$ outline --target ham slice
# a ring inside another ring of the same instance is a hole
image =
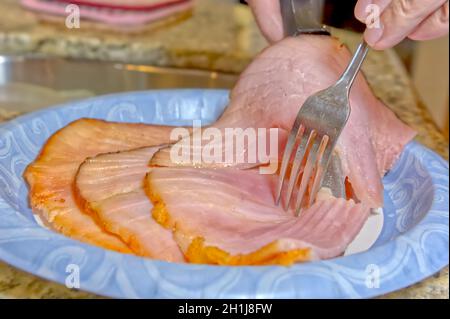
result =
[[[147,10],[129,10],[117,11],[116,9],[85,6],[81,6],[79,11],[82,19],[90,20],[108,25],[115,26],[128,27],[139,26],[151,23],[174,16],[178,16],[183,13],[190,11],[194,4],[190,1],[183,1],[172,4],[169,6],[163,6],[157,9]],[[21,4],[26,8],[39,13],[51,16],[61,16],[65,17],[68,13],[66,11],[67,3],[62,3],[44,0],[21,0]]]
[[[144,177],[149,170],[148,161],[160,147],[150,147],[130,151],[99,155],[88,159],[81,165],[76,178],[76,191],[78,199],[83,206],[85,211],[92,213],[103,227],[108,231],[118,236],[138,255],[167,261],[180,262],[184,260],[182,253],[173,239],[172,232],[159,225],[151,216],[152,206],[145,193],[143,187]]]
[[[124,150],[129,150],[145,146],[165,144],[169,142],[171,128],[137,124],[114,123],[91,119],[81,119],[70,124],[57,132],[48,140],[37,159],[27,167],[24,176],[30,187],[29,197],[32,208],[48,226],[65,235],[91,244],[118,251],[129,253],[130,250],[126,244],[116,236],[105,231],[87,214],[82,211],[75,201],[73,186],[76,174],[81,163],[87,158],[98,154]]]
[[[189,262],[228,265],[246,265],[277,264],[288,265],[294,262],[331,258],[341,255],[359,232],[368,217],[370,210],[366,205],[325,195],[311,207],[303,212],[299,218],[294,216],[292,211],[287,212],[274,204],[274,192],[277,176],[260,175],[258,170],[241,170],[230,168],[206,169],[184,168],[155,168],[147,175],[147,193],[154,204],[153,217],[161,224],[174,231],[175,238]]]
[[[129,0],[125,1],[121,0],[55,0],[58,2],[62,2],[68,4],[70,3],[73,4],[89,6],[122,10],[144,10],[148,11],[158,9],[164,7],[169,6],[192,0]]]
[[[326,36],[311,36],[306,35],[295,38],[288,38],[268,48],[259,55],[243,73],[231,94],[231,103],[215,126],[223,131],[227,128],[279,128],[283,136],[290,130],[300,107],[310,95],[335,83],[347,65],[351,57],[349,51],[336,39]],[[397,119],[393,113],[379,100],[374,96],[363,76],[359,75],[352,90],[350,98],[352,113],[335,150],[342,162],[343,178],[348,178],[357,199],[374,208],[382,207],[383,203],[383,189],[381,178],[392,166],[404,147],[414,136],[415,132]],[[181,165],[171,161],[169,148],[156,153],[151,164],[159,167]],[[201,147],[191,149],[192,155],[203,151]],[[218,165],[202,163],[195,166],[199,167],[209,167]],[[241,168],[249,166],[238,164]]]

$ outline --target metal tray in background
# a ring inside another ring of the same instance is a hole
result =
[[[82,98],[111,93],[155,89],[188,88],[213,88],[228,89],[232,87],[237,79],[237,75],[199,70],[155,67],[146,65],[137,65],[107,62],[38,57],[0,56],[0,109],[8,111],[27,112],[52,105]]]

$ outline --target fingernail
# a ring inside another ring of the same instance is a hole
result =
[[[365,34],[365,39],[367,43],[371,46],[373,46],[377,44],[377,43],[382,37],[384,33],[384,29],[382,25],[380,24],[378,27],[374,28],[370,28],[366,29]]]

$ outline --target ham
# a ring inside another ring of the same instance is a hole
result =
[[[77,197],[84,209],[94,215],[105,230],[118,236],[130,247],[135,254],[146,257],[174,262],[182,262],[184,258],[173,238],[172,232],[159,225],[151,216],[152,206],[143,189],[144,177],[149,170],[148,161],[160,147],[149,147],[129,151],[98,155],[88,159],[81,165],[76,178],[75,187]]]
[[[71,124],[52,136],[35,162],[28,167],[25,176],[30,186],[30,205],[55,229],[68,236],[107,248],[165,260],[224,265],[252,265],[275,264],[288,265],[293,263],[340,256],[362,228],[371,210],[383,206],[383,189],[381,178],[392,166],[404,147],[414,136],[414,132],[400,121],[374,95],[361,74],[353,87],[351,98],[352,114],[334,152],[348,193],[346,198],[337,198],[323,188],[315,202],[298,217],[274,205],[274,190],[278,176],[258,174],[262,162],[248,163],[172,162],[171,152],[189,139],[183,132],[181,141],[170,147],[158,147],[169,142],[171,128],[137,124],[123,124],[84,119]],[[308,96],[334,83],[350,60],[350,52],[334,38],[318,36],[301,36],[283,40],[261,53],[242,75],[231,95],[230,105],[219,120],[210,129],[223,134],[228,129],[279,129],[278,142],[282,146],[300,107]],[[206,144],[188,145],[193,158],[204,151]],[[254,145],[248,142],[242,153],[248,154]]]
[[[174,232],[175,238],[189,262],[231,265],[273,264],[288,264],[295,262],[336,257],[344,253],[345,249],[360,231],[371,209],[383,206],[383,192],[382,177],[392,166],[404,147],[416,133],[397,119],[393,113],[374,96],[363,76],[359,74],[352,90],[350,98],[352,113],[335,150],[335,156],[340,160],[341,183],[346,185],[348,198],[336,198],[332,196],[319,196],[314,204],[303,212],[299,219],[274,206],[274,192],[277,176],[258,175],[257,170],[247,170],[251,165],[235,162],[212,163],[203,161],[194,165],[188,161],[174,164],[171,152],[180,145],[188,145],[193,158],[202,154],[207,142],[189,145],[184,138],[176,144],[157,152],[150,163],[156,168],[149,173],[146,182],[146,191],[154,205],[153,216],[158,222]],[[226,128],[278,128],[284,137],[290,129],[301,105],[310,95],[335,83],[351,58],[349,51],[335,39],[327,36],[302,36],[283,40],[262,52],[244,72],[232,92],[230,105],[214,126],[226,135]],[[254,146],[248,143],[247,152]],[[327,193],[322,189],[321,194]]]
[[[116,9],[108,7],[102,9],[99,5],[95,6],[81,6],[79,10],[81,18],[105,24],[111,26],[119,26],[123,28],[128,28],[145,25],[150,23],[154,23],[161,20],[172,17],[177,17],[190,11],[193,6],[193,2],[189,0],[175,2],[172,4],[149,9],[143,8],[138,8],[135,10],[128,10],[131,8],[125,8],[126,10]],[[50,20],[56,16],[67,17],[66,8],[68,4],[44,0],[21,0],[21,5],[28,9],[36,12],[50,19]]]
[[[357,204],[351,200],[339,199],[326,195],[298,217],[291,211],[286,212],[274,203],[274,190],[277,179],[276,175],[261,175],[258,170],[242,170],[230,168],[207,169],[185,168],[155,168],[148,174],[146,187],[148,195],[154,204],[153,217],[162,225],[174,232],[175,238],[189,262],[225,265],[249,265],[278,264],[287,265],[297,262],[336,257],[342,254],[361,229],[371,211],[365,204]]]
[[[306,35],[295,38],[288,38],[264,50],[243,73],[232,92],[230,105],[219,120],[214,126],[223,131],[227,128],[279,128],[282,137],[289,132],[300,107],[309,96],[335,83],[347,65],[351,57],[349,51],[336,39],[326,36],[313,36]],[[394,114],[373,94],[363,76],[359,75],[351,92],[350,100],[352,112],[335,150],[342,162],[343,178],[347,178],[352,187],[357,200],[364,202],[374,209],[383,206],[383,189],[381,178],[392,166],[404,147],[414,136],[415,132],[396,118]],[[169,148],[156,153],[152,161],[152,165],[164,167],[178,165],[172,162]],[[192,147],[192,154],[202,152],[202,147]],[[203,163],[195,165],[199,167],[217,166]],[[249,166],[234,162],[238,167],[246,168]]]
[[[168,143],[170,135],[171,128],[137,124],[113,123],[100,120],[88,119],[80,119],[59,130],[47,141],[37,159],[27,167],[24,176],[30,187],[29,196],[31,206],[34,212],[39,214],[44,223],[55,230],[72,238],[109,249],[127,253],[131,252],[128,246],[118,237],[107,232],[96,223],[90,215],[84,213],[75,200],[73,186],[76,174],[81,163],[87,158],[98,154],[124,150],[129,150],[149,145],[158,145]]]
[[[147,11],[154,10],[191,0],[129,0],[125,1],[121,0],[57,0],[57,2],[69,3],[73,4],[106,8],[122,10],[143,10]]]

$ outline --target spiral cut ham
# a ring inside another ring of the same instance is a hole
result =
[[[352,113],[335,150],[335,155],[341,162],[342,182],[349,189],[347,198],[337,198],[325,189],[321,190],[314,204],[296,218],[291,210],[286,212],[273,203],[277,175],[261,175],[258,166],[263,163],[241,163],[233,160],[221,162],[173,162],[172,151],[185,142],[192,158],[202,153],[207,145],[186,143],[193,136],[185,135],[176,145],[170,145],[170,128],[139,124],[124,124],[85,119],[70,124],[51,137],[34,163],[28,167],[25,176],[30,186],[30,202],[33,209],[54,229],[68,236],[109,249],[168,261],[228,265],[259,265],[272,264],[289,265],[293,263],[340,256],[359,233],[372,209],[383,206],[383,187],[381,179],[396,161],[405,145],[413,138],[415,133],[397,119],[374,95],[362,75],[357,78],[350,97]],[[211,127],[224,136],[227,129],[240,129],[242,135],[248,129],[279,129],[279,153],[301,105],[308,96],[333,84],[345,68],[351,57],[349,51],[334,38],[322,36],[302,36],[283,40],[263,51],[243,73],[231,94],[230,104],[219,120]],[[242,153],[248,154],[252,145],[248,143]]]

